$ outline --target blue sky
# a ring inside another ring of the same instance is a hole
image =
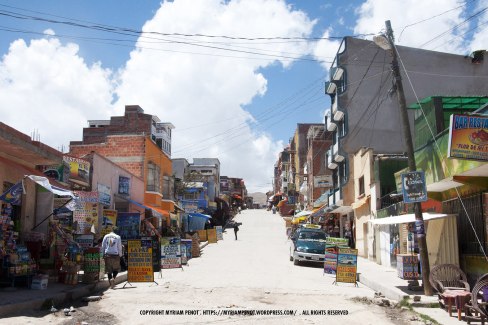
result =
[[[82,130],[88,119],[103,119],[123,114],[124,105],[139,104],[145,111],[175,125],[173,136],[173,157],[216,157],[220,159],[224,175],[244,178],[249,189],[263,191],[270,190],[272,172],[277,156],[292,136],[297,123],[321,123],[330,103],[323,89],[329,65],[338,49],[339,40],[327,37],[379,33],[383,28],[385,20],[391,20],[399,44],[465,55],[475,49],[486,48],[487,0],[472,1],[442,0],[423,1],[417,0],[317,1],[248,0],[234,1],[204,0],[146,1],[68,1],[0,0],[0,112],[3,122],[27,134],[37,131],[42,141],[55,148],[67,147],[70,141],[80,140]],[[89,26],[100,25],[117,27],[117,33],[76,26],[72,23]],[[26,15],[51,21],[13,18],[12,16]],[[141,36],[119,29],[147,32]]]

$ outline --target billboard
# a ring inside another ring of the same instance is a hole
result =
[[[448,149],[448,157],[453,158],[466,159],[482,161],[488,161],[488,117],[476,115],[455,114],[451,115],[450,123]]]

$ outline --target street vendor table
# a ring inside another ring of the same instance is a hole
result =
[[[453,303],[455,303],[458,316],[458,320],[462,320],[461,313],[466,303],[469,302],[471,296],[471,292],[464,290],[446,290],[440,294],[441,298],[444,300],[444,304],[448,307],[449,316],[452,316],[452,311]]]

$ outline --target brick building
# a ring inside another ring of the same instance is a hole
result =
[[[171,132],[174,127],[171,123],[162,123],[157,116],[146,114],[139,105],[126,105],[124,116],[115,116],[107,120],[89,120],[89,127],[83,129],[83,141],[70,141],[70,155],[80,158],[93,152],[100,154],[128,171],[144,180],[144,204],[160,212],[169,219],[169,212],[174,210],[173,186],[171,152]]]

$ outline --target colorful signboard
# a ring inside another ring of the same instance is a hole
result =
[[[207,231],[205,230],[198,230],[197,233],[198,233],[200,242],[207,241]]]
[[[337,266],[337,246],[326,245],[324,263],[324,273],[331,274],[336,274]]]
[[[75,191],[74,193],[77,197],[76,201],[77,205],[76,209],[73,213],[73,220],[77,225],[76,234],[89,234],[93,229],[93,227],[96,232],[98,225],[98,192]]]
[[[347,246],[349,241],[347,238],[331,237],[327,237],[326,240],[326,244],[329,245],[343,246]]]
[[[338,248],[336,278],[336,282],[355,283],[357,282],[357,258],[358,250],[350,248]]]
[[[181,239],[177,237],[162,237],[161,240],[161,269],[174,268],[181,268]]]
[[[217,235],[217,240],[223,240],[223,231],[222,226],[217,226],[215,227]]]
[[[111,210],[105,209],[103,210],[102,211],[102,220],[101,235],[103,236],[111,231],[112,227],[116,225],[117,215],[117,210]]]
[[[99,194],[99,203],[105,206],[110,207],[111,205],[111,189],[110,187],[100,183],[98,183],[97,186],[97,190]]]
[[[192,240],[190,239],[181,239],[181,245],[185,245],[186,247],[186,256],[187,260],[190,260],[192,257]]]
[[[69,181],[79,184],[83,186],[89,186],[89,180],[90,162],[86,160],[78,158],[64,155],[62,160],[68,164],[69,164],[70,168]]]
[[[313,178],[314,184],[314,188],[323,188],[332,187],[333,185],[333,180],[332,175],[322,175],[318,176],[314,176]]]
[[[128,247],[127,251],[128,263],[128,267],[127,282],[154,282],[154,277],[152,257],[152,244],[151,240],[128,240]]]
[[[119,176],[119,183],[118,190],[118,194],[127,195],[129,195],[130,189],[130,178],[122,176]]]
[[[413,280],[419,278],[418,266],[419,262],[417,255],[409,254],[399,254],[396,256],[397,260],[397,273],[400,278],[407,280]]]
[[[161,264],[160,260],[161,256],[160,251],[160,246],[159,237],[157,236],[148,237],[150,236],[146,237],[141,237],[141,240],[149,242],[150,240],[152,247],[152,255],[153,271],[158,273],[161,269]]]
[[[92,234],[84,234],[80,235],[75,235],[74,237],[75,243],[76,241],[83,250],[93,247],[94,235]]]
[[[488,161],[488,117],[486,116],[474,115],[455,114],[451,115],[448,148],[448,157],[453,158],[468,159],[482,161]]]
[[[116,223],[117,229],[116,233],[120,235],[122,240],[136,239],[139,238],[140,232],[140,214],[136,212],[119,212],[117,218]]]
[[[207,229],[207,239],[209,244],[212,243],[217,243],[217,236],[216,229],[214,228],[210,229]]]
[[[402,189],[403,199],[405,203],[409,203],[422,202],[427,201],[427,192],[425,180],[425,175],[423,171],[414,171],[401,174],[402,182]]]

